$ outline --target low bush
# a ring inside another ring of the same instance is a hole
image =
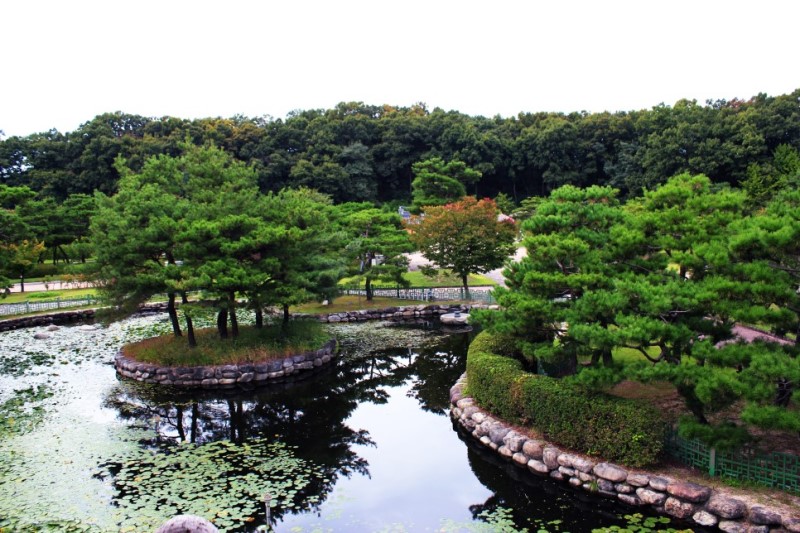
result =
[[[61,265],[57,265],[50,263],[35,263],[26,274],[26,278],[37,278],[52,277],[60,274],[63,270]]]
[[[467,362],[468,392],[482,407],[513,424],[528,426],[542,433],[546,439],[579,452],[600,456],[607,460],[618,462],[631,466],[642,466],[658,462],[664,445],[666,427],[655,408],[633,401],[590,392],[560,380],[525,372],[520,361],[497,354],[496,348],[502,348],[505,343],[502,339],[494,339],[490,332],[484,331],[476,337],[470,346]]]

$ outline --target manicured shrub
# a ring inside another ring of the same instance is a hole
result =
[[[51,263],[35,263],[27,273],[25,278],[38,278],[50,276],[54,276],[60,274],[62,269],[60,265],[55,265]]]
[[[633,401],[590,392],[560,380],[524,372],[519,361],[495,354],[492,349],[502,345],[492,338],[492,334],[486,331],[478,335],[470,346],[467,363],[468,392],[482,407],[511,423],[532,427],[553,442],[580,452],[594,455],[631,466],[642,466],[657,462],[663,449],[666,427],[653,407]]]

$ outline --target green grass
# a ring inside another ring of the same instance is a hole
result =
[[[426,276],[420,271],[409,271],[403,275],[412,287],[434,288],[439,287],[461,287],[462,283],[458,276],[442,271],[433,277]],[[469,286],[497,286],[496,282],[487,276],[476,274],[471,274],[467,277]],[[343,279],[338,283],[342,286],[351,286],[355,284],[355,278],[352,277]],[[373,282],[373,288],[386,287],[393,288],[397,285],[393,283]],[[364,286],[363,280],[360,287]]]
[[[46,301],[60,299],[66,299],[79,298],[87,296],[96,296],[96,290],[92,288],[84,289],[72,289],[28,292],[20,293],[12,293],[4,298],[0,298],[0,304],[4,304],[21,303],[27,301]]]
[[[371,309],[380,309],[390,307],[414,305],[420,302],[384,297],[374,297],[372,301],[367,301],[365,296],[349,295],[337,297],[327,306],[320,303],[309,303],[293,307],[289,310],[293,313],[324,314]]]
[[[96,290],[92,288],[86,288],[82,289],[71,289],[43,291],[27,291],[23,293],[12,293],[5,297],[0,299],[0,304],[6,303],[19,303],[27,301],[47,301],[59,299],[66,299],[79,298],[87,296],[96,296]]]
[[[626,364],[643,361],[647,360],[640,351],[632,348],[618,347],[613,349],[612,353],[614,361]],[[651,357],[657,357],[660,349],[657,347],[650,347],[646,350]]]
[[[165,366],[196,366],[217,365],[267,361],[318,349],[331,338],[320,323],[309,320],[291,321],[285,330],[279,325],[270,325],[260,329],[250,326],[240,326],[239,336],[235,338],[220,339],[215,328],[208,328],[196,331],[196,337],[198,346],[194,348],[189,347],[186,337],[176,337],[171,334],[147,339],[125,346],[122,351],[125,356],[135,360]]]

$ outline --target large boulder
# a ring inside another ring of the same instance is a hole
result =
[[[701,503],[707,501],[711,494],[711,488],[688,482],[674,482],[668,484],[667,489],[668,493],[683,501],[694,503]]]
[[[740,500],[719,495],[713,495],[706,505],[706,509],[721,518],[726,519],[738,519],[744,516],[747,509],[745,503]]]
[[[609,463],[599,463],[593,468],[594,473],[599,477],[615,483],[619,483],[625,481],[628,475],[628,472],[620,467]]]
[[[177,515],[163,524],[155,533],[218,533],[219,531],[213,524],[204,518],[193,515]]]

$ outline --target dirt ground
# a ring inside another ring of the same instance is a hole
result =
[[[798,514],[800,507],[800,497],[778,490],[755,486],[739,487],[732,487],[729,481],[709,476],[700,470],[688,467],[673,460],[666,462],[658,468],[649,470],[671,477],[690,481],[712,487],[722,493],[742,500],[750,504],[759,504],[779,508],[788,513]],[[612,389],[611,393],[620,397],[641,399],[649,402],[658,408],[669,422],[676,422],[680,416],[690,414],[686,408],[682,399],[670,383],[643,384],[630,381],[623,381]],[[786,453],[800,456],[800,438],[794,433],[762,430],[751,430],[756,439],[753,446],[762,453],[777,452]],[[728,412],[718,413],[719,417],[730,418],[741,410],[741,406],[734,405]]]

